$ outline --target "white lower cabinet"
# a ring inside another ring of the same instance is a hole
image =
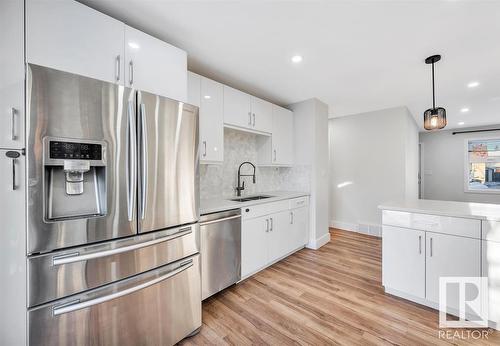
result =
[[[384,286],[416,297],[425,298],[425,232],[422,231],[383,225],[383,232],[382,252],[383,256],[383,282]]]
[[[303,246],[308,242],[309,234],[309,207],[300,207],[302,208],[292,209],[289,214],[290,221],[290,231],[288,237],[289,241],[287,242],[288,246],[287,248],[289,252]]]
[[[305,196],[306,203],[303,207],[291,209],[287,201],[283,201],[266,204],[257,205],[253,207],[242,208],[242,234],[241,257],[241,277],[245,278],[293,252],[305,246],[308,240],[309,230],[309,210],[307,200]]]
[[[241,254],[242,259],[241,264],[241,276],[245,277],[264,267],[267,263],[268,259],[268,247],[269,243],[268,234],[269,221],[267,217],[259,217],[253,219],[242,221]]]
[[[427,232],[426,237],[427,256],[426,263],[426,299],[439,304],[439,277],[477,277],[481,276],[481,241],[477,239]],[[458,289],[449,289],[447,292],[447,302],[449,307],[458,308]]]
[[[280,258],[284,255],[291,251],[289,248],[288,243],[290,239],[289,235],[291,228],[289,222],[289,211],[283,211],[278,213],[270,215],[269,241],[268,262],[272,262]]]
[[[489,293],[489,320],[495,322],[498,329],[500,326],[500,242],[486,240],[482,240],[482,276],[488,277]]]

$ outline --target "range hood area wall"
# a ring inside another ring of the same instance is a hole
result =
[[[222,164],[200,165],[200,199],[220,198],[224,198],[235,195],[235,188],[237,185],[237,173],[238,167],[243,161],[257,162],[257,143],[258,135],[228,128],[224,128],[224,161]],[[267,167],[257,166],[256,171],[256,183],[252,184],[252,179],[245,179],[245,189],[241,195],[249,195],[261,192],[282,190],[287,191],[297,191],[310,192],[310,176],[311,168],[307,165],[295,165],[292,167]]]

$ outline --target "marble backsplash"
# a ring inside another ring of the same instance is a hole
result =
[[[257,161],[257,135],[227,128],[224,128],[224,160],[223,164],[200,165],[200,199],[217,198],[224,198],[236,195],[237,177],[237,172],[240,164],[245,161],[249,161],[255,164]],[[256,182],[254,185],[251,177],[241,177],[245,182],[245,190],[241,192],[243,196],[269,191],[310,191],[310,166],[305,166],[297,165],[292,167],[256,167]],[[252,167],[249,165],[242,166],[242,174],[252,174]]]

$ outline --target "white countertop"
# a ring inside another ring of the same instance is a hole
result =
[[[295,198],[305,196],[309,196],[309,192],[283,191],[272,191],[259,193],[256,195],[267,195],[272,197],[259,200],[244,202],[231,201],[230,199],[239,198],[234,196],[230,196],[225,198],[203,199],[200,202],[200,214],[202,215],[227,210],[240,208],[253,205],[268,203],[282,200]],[[242,196],[243,198],[252,196]]]
[[[500,204],[494,204],[448,201],[416,199],[412,199],[410,200],[403,200],[395,202],[390,202],[379,205],[379,209],[401,211],[416,213],[438,215],[457,217],[469,218],[496,221],[500,221]]]

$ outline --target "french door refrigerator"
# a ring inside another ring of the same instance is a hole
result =
[[[191,105],[126,87],[30,64],[27,79],[27,204],[28,338],[30,344],[43,345],[100,344],[105,345],[174,344],[201,326],[201,304],[199,254],[198,109]]]

